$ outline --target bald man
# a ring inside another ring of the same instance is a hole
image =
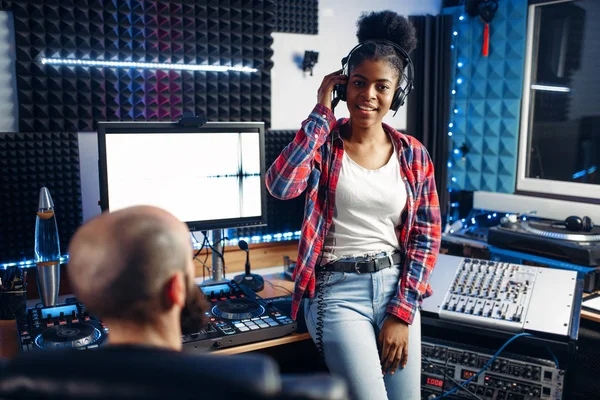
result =
[[[181,350],[181,323],[197,326],[188,328],[197,333],[204,321],[205,304],[202,292],[194,283],[195,272],[192,257],[192,247],[187,226],[165,210],[149,206],[137,206],[101,215],[84,224],[75,234],[69,246],[68,274],[76,296],[90,311],[108,325],[110,333],[108,339],[110,344],[141,344]]]

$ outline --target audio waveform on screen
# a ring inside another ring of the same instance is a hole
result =
[[[220,174],[207,176],[204,178],[238,178],[242,179],[246,177],[256,177],[260,176],[260,173],[239,173],[235,174]]]

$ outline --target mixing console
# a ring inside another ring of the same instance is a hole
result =
[[[461,266],[457,269],[455,277],[448,291],[439,316],[448,319],[458,319],[471,322],[479,325],[497,328],[499,326],[508,331],[519,331],[523,329],[523,316],[528,307],[536,277],[535,267],[473,259],[465,259]]]
[[[422,310],[427,314],[436,314],[440,319],[508,332],[517,332],[530,331],[534,333],[539,332],[567,337],[577,330],[577,319],[572,317],[577,305],[576,299],[581,299],[581,288],[577,284],[577,272],[502,262],[465,258],[441,254],[429,280],[434,294],[423,301]]]

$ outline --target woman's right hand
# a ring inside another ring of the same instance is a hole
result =
[[[340,84],[346,84],[348,79],[347,76],[342,74],[342,69],[339,70],[325,76],[318,90],[318,103],[319,103],[333,111],[334,107],[336,106],[340,99],[338,98],[334,99],[332,105],[332,95],[335,85]]]

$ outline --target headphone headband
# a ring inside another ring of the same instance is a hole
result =
[[[406,51],[400,46],[396,43],[392,41],[385,39],[370,39],[358,44],[349,52],[347,56],[342,59],[343,64],[348,64],[353,53],[360,48],[365,45],[372,44],[381,44],[389,46],[394,48],[404,63],[404,68],[406,69],[410,63],[412,69],[412,61],[410,57]]]

